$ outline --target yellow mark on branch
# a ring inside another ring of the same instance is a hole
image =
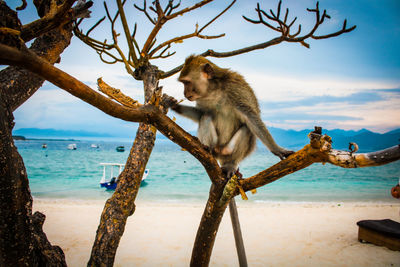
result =
[[[121,92],[121,90],[112,87],[105,83],[102,79],[103,78],[98,78],[97,82],[98,84],[98,89],[105,94],[110,98],[115,100],[121,104],[127,107],[133,108],[137,108],[141,106],[141,104],[137,101],[127,96]]]
[[[0,34],[3,35],[3,34],[6,35],[6,34],[13,35],[20,35],[21,32],[17,30],[11,28],[5,27],[0,27]]]

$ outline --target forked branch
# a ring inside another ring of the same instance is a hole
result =
[[[258,3],[256,10],[259,19],[250,19],[245,16],[242,17],[249,22],[256,24],[262,24],[275,31],[279,32],[284,41],[291,42],[298,42],[305,46],[305,47],[309,48],[309,44],[304,41],[308,38],[317,39],[324,39],[340,35],[353,30],[357,27],[355,26],[347,28],[347,22],[345,19],[344,21],[342,29],[330,34],[326,35],[315,35],[316,32],[320,25],[322,25],[325,20],[332,18],[327,14],[326,10],[323,10],[322,15],[319,6],[319,2],[316,3],[316,7],[313,9],[307,8],[307,11],[315,14],[315,23],[312,29],[307,33],[302,36],[298,36],[302,33],[302,28],[301,24],[298,25],[298,29],[295,33],[291,33],[291,28],[294,24],[297,19],[297,16],[288,24],[289,10],[287,7],[283,20],[280,16],[281,14],[281,7],[282,1],[280,1],[278,5],[276,13],[270,10],[270,14],[261,9]],[[275,26],[270,23],[276,24]]]
[[[120,15],[120,9],[117,10],[114,16],[111,16],[110,12],[105,1],[104,4],[104,8],[106,12],[106,16],[98,20],[85,34],[79,26],[82,20],[76,21],[73,29],[75,34],[79,39],[92,48],[96,51],[102,61],[107,64],[113,64],[118,62],[122,62],[125,66],[125,68],[129,74],[134,75],[135,61],[137,65],[137,63],[135,51],[129,53],[127,58],[124,53],[120,47],[118,43],[118,38],[120,34],[116,32],[115,27],[116,22]],[[107,39],[100,41],[90,37],[90,33],[100,25],[107,17],[110,24],[112,36],[112,42],[109,43]],[[129,36],[127,42],[131,44],[135,44],[137,51],[139,51],[134,35],[135,34],[130,35],[129,28],[125,31]],[[125,4],[126,0],[119,4],[123,5]],[[135,48],[130,47],[130,51]],[[136,32],[136,24],[134,32]],[[122,21],[125,20],[121,18]]]
[[[181,42],[186,39],[194,37],[205,39],[211,39],[218,38],[224,36],[224,34],[217,35],[211,36],[202,35],[201,32],[217,19],[229,9],[237,0],[233,0],[232,3],[215,17],[198,30],[198,25],[196,25],[195,30],[192,34],[189,34],[178,37],[176,37],[162,43],[152,50],[151,51],[152,44],[154,44],[156,36],[162,27],[166,22],[186,13],[192,11],[201,7],[213,1],[214,0],[205,0],[201,1],[190,7],[188,7],[174,13],[171,12],[176,9],[180,6],[180,2],[174,6],[173,1],[174,0],[170,0],[167,5],[163,10],[161,7],[159,1],[154,1],[153,6],[149,8],[158,16],[155,18],[151,18],[147,12],[145,2],[143,8],[135,7],[140,11],[144,12],[151,22],[155,25],[152,31],[149,35],[145,43],[141,52],[142,54],[147,55],[148,53],[148,59],[153,59],[157,58],[164,57],[163,55],[171,46],[171,44]],[[157,55],[154,54],[163,49],[164,49],[164,53]],[[166,57],[171,56],[170,52]]]
[[[41,18],[23,26],[21,32],[21,38],[26,42],[27,42],[53,29],[71,21],[79,17],[89,17],[90,12],[86,11],[93,5],[93,1],[84,2],[78,5],[73,8],[71,8],[76,0],[66,0],[63,4],[57,5],[55,1],[53,1],[49,11]]]
[[[187,39],[195,37],[202,39],[214,39],[219,38],[225,36],[224,32],[223,34],[222,34],[210,36],[206,35],[202,35],[201,32],[214,22],[235,4],[236,0],[234,0],[222,11],[212,19],[199,29],[198,23],[197,25],[196,23],[195,30],[193,33],[173,38],[160,44],[149,53],[149,58],[152,59],[163,57],[163,55],[171,46],[171,44],[176,43],[180,43]],[[165,49],[158,56],[154,56],[160,49]],[[168,53],[167,57],[172,55],[176,52],[171,53],[173,54]]]
[[[302,26],[299,24],[296,31],[292,33],[292,28],[297,20],[297,17],[289,20],[289,9],[287,8],[282,17],[281,9],[282,1],[280,1],[275,13],[272,9],[268,13],[262,9],[258,3],[255,10],[257,14],[257,18],[253,19],[243,16],[245,20],[251,23],[264,25],[268,28],[280,33],[280,36],[277,37],[265,42],[249,46],[235,50],[226,52],[217,52],[210,49],[200,54],[205,57],[217,57],[219,58],[230,57],[250,52],[256,50],[262,49],[285,42],[290,42],[299,43],[308,48],[311,46],[305,41],[310,38],[313,39],[325,39],[338,36],[342,34],[350,32],[354,30],[357,26],[347,27],[347,20],[344,20],[342,28],[335,32],[324,35],[316,35],[316,32],[319,27],[326,19],[330,19],[330,18],[325,9],[321,14],[318,1],[314,9],[307,9],[308,12],[315,14],[315,23],[312,29],[308,32],[302,35]],[[165,78],[173,75],[182,69],[183,65],[182,65],[162,74],[161,78]]]

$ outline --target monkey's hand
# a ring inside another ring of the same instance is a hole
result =
[[[285,159],[289,156],[294,153],[294,151],[288,150],[282,148],[278,151],[274,151],[273,154],[274,154],[280,158],[281,160]]]
[[[178,101],[173,97],[166,94],[163,94],[162,99],[162,105],[166,108],[170,108],[174,110],[178,107]]]

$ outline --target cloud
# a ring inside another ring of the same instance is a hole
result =
[[[262,111],[263,117],[268,125],[288,129],[299,129],[311,128],[316,125],[320,125],[327,129],[340,128],[350,130],[350,129],[357,130],[363,128],[383,133],[400,127],[400,95],[397,89],[393,90],[377,91],[373,90],[366,94],[365,100],[354,100],[359,95],[363,96],[365,93],[357,93],[353,94],[348,97],[315,97],[319,102],[311,100],[314,98],[308,98],[307,101],[288,102],[276,103],[276,109],[267,103],[262,103]],[[372,98],[376,95],[376,101]]]
[[[399,88],[400,84],[388,81],[380,81],[364,79],[356,79],[332,77],[321,77],[317,78],[308,76],[306,77],[299,77],[295,75],[284,75],[268,74],[251,71],[244,71],[244,75],[249,83],[253,88],[257,96],[260,101],[294,101],[310,97],[323,96],[327,96],[342,97],[368,90],[376,90],[376,88],[387,89]]]

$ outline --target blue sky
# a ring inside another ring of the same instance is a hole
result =
[[[310,49],[295,43],[286,43],[231,58],[210,59],[222,67],[228,67],[244,75],[255,91],[260,103],[264,122],[269,126],[296,130],[313,128],[316,124],[328,129],[340,128],[357,130],[363,128],[383,133],[400,127],[400,1],[352,0],[321,0],[319,9],[325,9],[332,18],[321,25],[317,34],[328,33],[342,28],[343,19],[347,19],[348,26],[357,25],[355,31],[330,39],[309,41]],[[32,127],[94,131],[114,134],[135,132],[136,123],[128,123],[108,116],[51,84],[47,82],[37,93],[15,112],[16,129]],[[183,63],[185,57],[194,53],[200,53],[210,48],[219,51],[227,51],[266,41],[279,35],[264,26],[251,24],[243,20],[241,15],[256,19],[256,0],[239,0],[232,8],[202,33],[209,35],[226,33],[225,37],[214,40],[191,39],[173,46],[171,50],[178,52],[173,57],[152,62],[164,71]],[[61,64],[56,65],[95,89],[97,77],[101,77],[112,86],[122,89],[124,93],[136,99],[143,100],[142,84],[128,75],[122,65],[108,65],[101,62],[96,53],[74,37],[71,44],[63,54]],[[231,2],[219,0],[198,10],[167,23],[160,33],[158,41],[162,42],[170,38],[193,32],[196,22],[201,26]],[[298,16],[296,23],[301,23],[304,33],[312,27],[315,17],[305,9],[315,7],[315,0],[287,0],[282,3],[283,8],[290,7],[289,17]],[[134,22],[138,23],[137,38],[140,46],[144,41],[152,26],[143,14],[133,8],[132,1],[128,0],[127,16],[132,29]],[[176,75],[160,82],[165,92],[179,99],[183,99],[183,88],[176,80]],[[92,16],[81,25],[87,30],[104,14],[103,1],[95,1]],[[103,22],[91,35],[101,40],[109,38],[109,24]],[[20,13],[23,24],[37,17],[33,5],[29,3],[28,9]],[[196,125],[177,115],[177,122],[189,130],[194,130]],[[263,10],[276,9],[278,1],[260,1]],[[115,10],[115,1],[107,1],[110,10]],[[182,1],[182,7],[189,6],[197,1]],[[123,33],[119,40],[122,48],[126,49]],[[19,1],[6,1],[12,8]],[[142,6],[143,1],[134,1]]]

